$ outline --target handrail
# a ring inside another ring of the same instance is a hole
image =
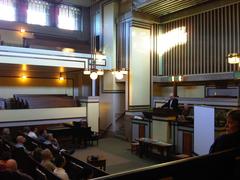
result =
[[[120,116],[115,120],[116,122],[120,120],[120,118],[121,120],[123,116],[124,118],[126,111],[125,111],[123,112],[122,112]]]
[[[114,174],[97,178],[94,178],[94,180],[111,179],[115,179],[119,180],[124,179],[158,179],[163,178],[170,177],[174,179],[233,179],[235,174],[234,175],[236,157],[240,155],[240,148],[234,149],[202,156],[188,158],[160,164],[138,169]]]

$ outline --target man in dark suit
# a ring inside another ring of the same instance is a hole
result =
[[[173,96],[170,96],[170,98],[167,103],[166,103],[160,108],[165,108],[169,109],[178,110],[178,101],[177,97]]]

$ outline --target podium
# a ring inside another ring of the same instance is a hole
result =
[[[152,119],[152,116],[163,117],[169,117],[176,116],[180,113],[178,112],[180,111],[172,109],[158,108],[154,108],[152,112],[143,112],[144,117],[147,118]]]
[[[151,138],[162,142],[169,143],[173,144],[174,147],[175,141],[175,132],[174,128],[172,131],[172,124],[174,124],[175,123],[177,118],[178,112],[177,110],[169,109],[158,108],[154,108],[153,111],[154,112],[143,112],[145,118],[151,119]],[[175,127],[174,125],[173,128]]]

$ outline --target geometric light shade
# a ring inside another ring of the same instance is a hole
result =
[[[95,72],[91,72],[90,77],[92,80],[96,80],[98,76],[99,75]]]
[[[86,75],[90,75],[91,73],[91,71],[89,70],[84,70],[83,74]]]
[[[97,74],[100,75],[104,75],[104,71],[102,70],[97,70]]]

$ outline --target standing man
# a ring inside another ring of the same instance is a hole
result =
[[[169,109],[178,110],[178,101],[177,97],[176,97],[172,95],[171,94],[170,98],[167,103],[166,103],[160,108],[165,108]]]

